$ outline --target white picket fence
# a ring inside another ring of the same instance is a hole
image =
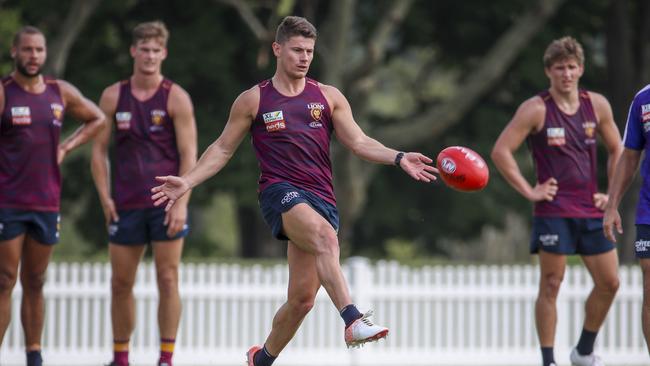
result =
[[[391,327],[388,340],[350,351],[344,346],[342,321],[323,290],[319,292],[317,303],[294,339],[276,361],[276,365],[351,366],[379,365],[394,366],[421,365],[538,365],[540,360],[533,316],[534,303],[537,291],[538,268],[533,266],[433,266],[414,268],[391,262],[372,263],[362,258],[354,258],[346,262],[345,271],[356,303],[362,308],[374,308],[376,322]],[[186,264],[181,267],[181,293],[184,307],[174,360],[176,365],[243,365],[245,352],[249,346],[263,342],[270,328],[274,312],[285,301],[288,272],[285,264],[269,267],[231,264]],[[60,264],[50,265],[46,289],[46,322],[43,338],[44,356],[47,365],[100,365],[111,360],[110,293],[110,267],[106,264]],[[621,288],[595,346],[608,366],[650,365],[640,326],[642,285],[640,270],[634,266],[620,269]],[[156,322],[157,293],[153,265],[141,265],[135,289],[137,301],[137,324],[131,343],[131,365],[154,365],[157,358],[159,340]],[[583,302],[591,288],[591,279],[581,265],[567,271],[558,302],[559,322],[556,340],[556,357],[560,365],[569,365],[568,355],[580,334],[583,318]],[[21,291],[18,285],[13,295],[12,321],[0,351],[0,365],[25,365],[19,309]]]

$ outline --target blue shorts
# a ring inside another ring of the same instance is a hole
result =
[[[594,255],[604,253],[610,251],[616,247],[604,236],[602,218],[574,218],[552,217],[534,217],[530,249],[530,253],[537,253],[541,250],[551,253],[568,255],[572,254],[589,255]]]
[[[40,243],[48,245],[52,245],[57,243],[59,239],[60,221],[60,216],[58,212],[51,212],[35,211],[7,208],[0,208],[0,241],[5,241],[15,238],[24,233],[25,233]]]
[[[150,208],[126,210],[118,210],[119,222],[111,222],[109,226],[109,239],[111,243],[123,245],[138,245],[151,243],[153,241],[169,241],[187,236],[190,228],[186,222],[182,230],[173,237],[167,236],[167,227],[164,223],[165,215],[164,207],[157,207],[155,208]]]
[[[309,205],[330,223],[335,230],[338,231],[339,225],[339,217],[337,207],[326,201],[320,197],[308,191],[296,187],[286,182],[281,182],[270,185],[261,192],[259,196],[259,202],[262,213],[266,222],[271,228],[273,236],[280,240],[289,240],[282,230],[282,214],[301,202]]]
[[[636,229],[635,252],[636,258],[650,258],[650,225],[642,224],[637,224]]]

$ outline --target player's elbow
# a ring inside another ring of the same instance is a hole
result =
[[[503,150],[500,146],[495,144],[495,145],[491,151],[490,156],[491,160],[496,164],[498,165],[498,162],[500,162],[503,155]]]

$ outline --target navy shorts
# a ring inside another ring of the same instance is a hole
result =
[[[119,222],[111,222],[109,226],[109,239],[111,243],[123,245],[134,245],[147,244],[153,241],[169,241],[187,236],[190,228],[186,222],[182,230],[173,237],[167,236],[167,227],[164,223],[165,216],[164,205],[163,207],[123,210],[118,210]]]
[[[274,237],[280,240],[289,240],[282,230],[282,214],[301,202],[309,205],[328,221],[337,232],[339,225],[339,217],[337,207],[326,201],[320,197],[308,191],[296,187],[286,182],[281,182],[270,185],[261,192],[259,196],[259,202],[262,213],[266,222],[270,227]]]
[[[35,211],[7,208],[0,208],[0,241],[5,241],[15,238],[24,233],[25,233],[40,243],[48,245],[52,245],[57,243],[59,239],[60,221],[60,216],[58,212],[49,212]]]
[[[635,252],[636,258],[650,258],[650,225],[642,224],[637,224],[636,229]]]
[[[537,253],[541,250],[551,253],[568,255],[572,254],[589,255],[594,255],[607,252],[615,248],[614,243],[610,242],[604,235],[603,229],[602,218],[574,218],[552,217],[534,217],[530,249],[530,253]]]

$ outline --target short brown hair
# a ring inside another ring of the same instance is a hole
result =
[[[161,21],[152,21],[138,24],[133,30],[132,35],[132,45],[136,45],[140,41],[144,41],[154,39],[160,42],[165,48],[169,37],[169,32],[165,24]]]
[[[287,16],[282,21],[277,28],[276,33],[275,42],[282,44],[294,36],[302,36],[306,38],[317,39],[317,30],[308,20],[302,17],[294,16]]]
[[[547,68],[551,67],[555,62],[562,61],[569,58],[574,58],[580,66],[584,64],[584,52],[580,43],[575,38],[568,36],[567,36],[554,40],[547,48],[543,57],[544,67]]]
[[[39,34],[43,36],[45,39],[45,37],[42,31],[36,27],[32,26],[24,26],[15,33],[12,43],[13,47],[17,47],[20,42],[21,38],[23,34],[31,34],[29,35]]]

